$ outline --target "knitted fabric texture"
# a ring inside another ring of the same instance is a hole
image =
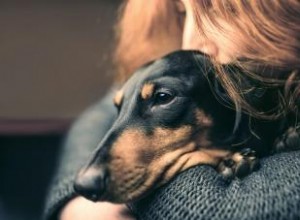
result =
[[[178,220],[186,219],[191,220],[199,220],[203,219],[212,220],[228,219],[233,220],[253,219],[258,220],[300,219],[300,151],[278,154],[261,160],[261,169],[242,179],[235,179],[232,181],[226,181],[212,168],[208,166],[198,166],[190,169],[182,173],[175,178],[168,184],[149,196],[131,205],[132,209],[138,217],[138,219],[151,220],[167,219]]]
[[[195,167],[183,172],[166,185],[160,188],[156,191],[146,198],[131,205],[138,219],[153,220],[157,220],[164,219],[169,220],[198,219],[196,220],[207,219],[211,220],[218,219],[229,219],[233,220],[252,219],[300,219],[300,151],[294,152],[284,153],[271,156],[261,160],[261,169],[242,179],[235,179],[230,182],[226,182],[213,168],[204,165]],[[70,132],[62,149],[56,174],[49,191],[45,206],[44,219],[49,220],[55,220],[60,210],[68,201],[75,196],[73,189],[73,184],[74,176],[82,165],[87,162],[90,154],[95,148],[115,119],[116,111],[111,101],[113,93],[110,93],[100,102],[86,111],[76,122]]]

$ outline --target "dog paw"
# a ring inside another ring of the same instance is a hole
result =
[[[292,150],[300,149],[300,128],[298,127],[290,127],[285,133],[275,140],[274,147],[274,153],[282,152]]]
[[[252,172],[258,169],[259,165],[259,161],[256,155],[255,151],[254,151],[249,148],[245,148],[240,151],[235,153],[221,161],[219,165],[218,169],[225,179],[231,179],[235,177],[241,178],[246,176]]]

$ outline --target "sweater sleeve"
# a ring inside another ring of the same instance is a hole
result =
[[[259,170],[242,179],[235,179],[229,182],[224,180],[212,167],[204,165],[193,167],[177,176],[165,186],[161,187],[146,197],[130,205],[138,219],[145,220],[162,220],[203,219],[216,220],[227,219],[236,220],[251,219],[255,220],[272,219],[300,219],[300,151],[294,151],[270,156],[261,160],[261,166]],[[88,109],[75,123],[69,133],[61,152],[56,174],[50,188],[46,203],[44,215],[44,220],[56,220],[60,209],[75,196],[73,189],[73,183],[75,175],[82,165],[87,161],[89,156],[103,137],[115,119],[117,114],[111,101],[113,93],[109,93],[102,101]]]
[[[75,196],[73,188],[73,182],[76,174],[88,159],[91,153],[104,136],[116,118],[117,112],[114,107],[112,102],[113,92],[110,92],[98,103],[86,110],[78,119],[71,128],[59,155],[56,173],[50,186],[46,200],[43,218],[46,220],[56,220],[59,212],[62,207]]]
[[[138,219],[145,220],[180,220],[184,219],[195,220],[271,220],[292,220],[300,219],[300,151],[294,151],[270,156],[261,160],[261,166],[259,170],[242,179],[235,179],[229,182],[224,180],[213,168],[205,165],[194,167],[182,173],[176,177],[168,184],[160,188],[146,198],[131,204],[132,208]]]

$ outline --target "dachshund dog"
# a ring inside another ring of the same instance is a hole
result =
[[[219,100],[230,100],[219,83],[210,62],[204,55],[193,51],[178,51],[146,65],[136,71],[133,75],[115,95],[114,103],[119,112],[116,120],[96,150],[87,164],[77,175],[74,186],[76,192],[93,201],[109,201],[117,203],[129,202],[140,198],[168,181],[177,174],[195,165],[206,164],[213,166],[225,176],[230,177],[246,175],[258,167],[258,158],[271,153],[278,148],[280,150],[285,149],[287,144],[291,148],[299,145],[298,128],[290,129],[280,139],[276,138],[289,128],[291,123],[284,119],[272,120],[266,120],[256,119],[240,111],[227,107]],[[270,90],[254,90],[248,94],[255,102],[272,106],[275,101],[271,98],[276,91]],[[266,104],[259,100],[269,100]]]

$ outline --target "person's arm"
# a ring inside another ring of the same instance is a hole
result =
[[[161,219],[171,220],[194,219],[200,220],[202,219],[217,220],[226,219],[230,220],[253,219],[277,219],[300,219],[300,151],[294,151],[270,156],[261,160],[261,166],[259,170],[242,179],[235,179],[230,182],[225,181],[212,167],[204,165],[195,167],[188,170],[175,177],[172,181],[149,196],[133,204],[132,207],[138,219],[146,220]]]
[[[93,203],[81,197],[77,197],[73,189],[73,183],[75,176],[78,171],[87,161],[92,151],[94,150],[114,121],[116,117],[117,113],[112,101],[113,97],[113,92],[110,92],[98,103],[84,112],[73,125],[68,135],[60,153],[58,161],[58,168],[54,180],[52,181],[46,202],[45,211],[43,216],[45,220],[55,220],[59,219],[66,220],[70,219],[74,220],[79,219],[86,219],[88,218],[83,218],[88,212],[90,219],[99,219],[99,215],[105,219],[111,214],[117,218],[109,218],[112,219],[118,219],[118,217],[127,215],[125,206],[117,206],[105,203]],[[81,213],[85,215],[80,215]]]
[[[231,182],[227,182],[211,167],[205,165],[194,167],[180,174],[169,183],[144,199],[131,205],[139,219],[147,220],[158,219],[170,219],[174,220],[191,219],[300,219],[300,151],[295,151],[271,156],[260,161],[262,165],[259,170],[241,180],[236,179]],[[103,137],[115,119],[117,113],[112,104],[112,94],[109,94],[98,104],[87,110],[79,119],[72,128],[64,146],[60,159],[59,169],[48,196],[44,218],[48,220],[55,220],[60,216],[62,220],[77,219],[113,219],[112,216],[117,219],[131,219],[125,206],[116,206],[106,203],[93,203],[75,195],[73,189],[73,182],[75,174],[88,159],[89,155]]]

